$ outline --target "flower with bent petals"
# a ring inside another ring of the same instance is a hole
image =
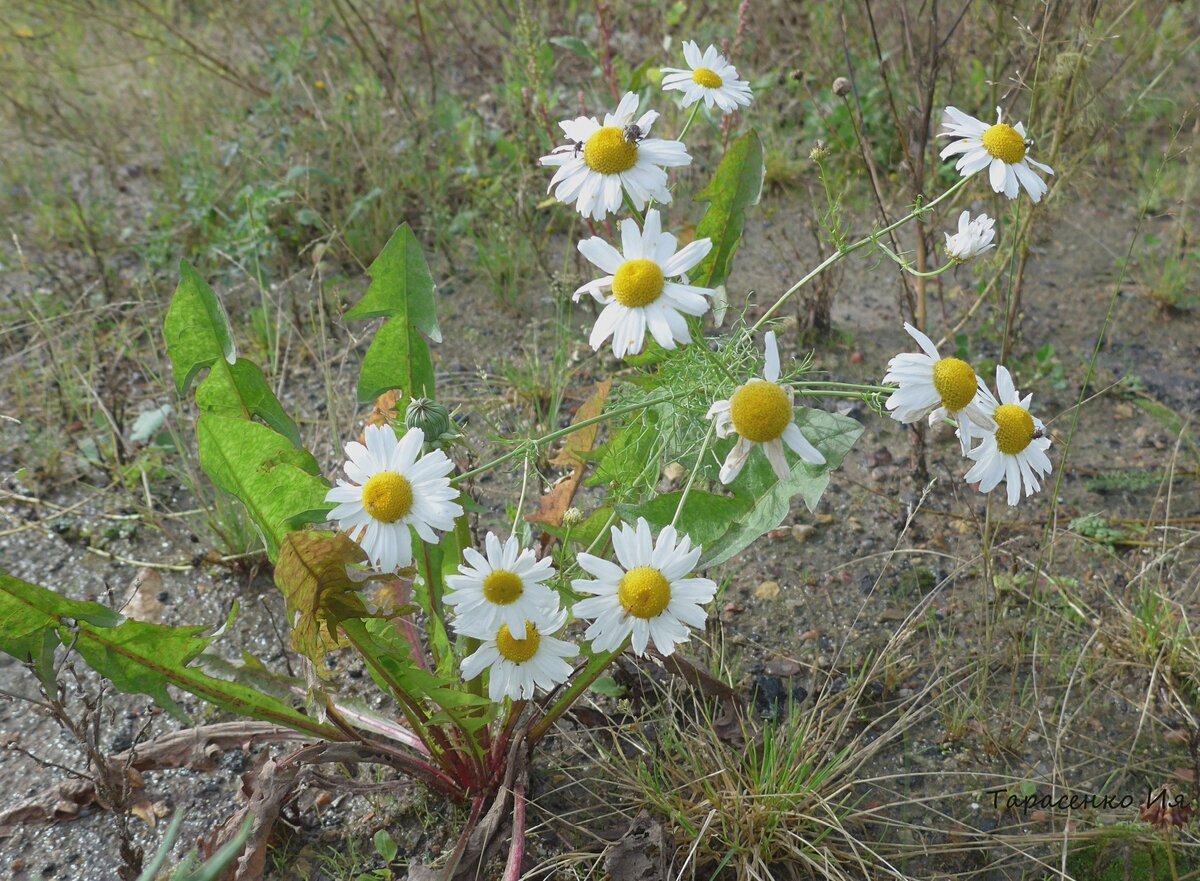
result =
[[[1046,452],[1051,443],[1050,439],[1042,436],[1044,425],[1029,412],[1032,395],[1021,398],[1007,369],[999,365],[996,380],[998,402],[990,414],[992,429],[982,435],[982,442],[967,454],[975,463],[963,478],[969,483],[978,483],[980,492],[989,493],[1003,480],[1007,485],[1007,502],[1011,507],[1019,503],[1023,486],[1026,497],[1040,490],[1040,480],[1051,473],[1052,465]]]
[[[956,169],[967,178],[987,168],[992,189],[1014,200],[1023,186],[1036,204],[1049,187],[1032,168],[1054,175],[1052,168],[1028,157],[1028,152],[1033,142],[1027,136],[1022,122],[1013,126],[1003,122],[1001,109],[997,107],[997,123],[991,126],[951,106],[944,109],[942,136],[954,138],[940,153],[942,159],[958,154]]]
[[[945,417],[957,422],[962,454],[967,455],[973,435],[989,429],[991,412],[996,402],[969,364],[958,358],[942,358],[931,339],[909,323],[904,324],[905,329],[916,341],[924,353],[901,353],[890,360],[883,382],[900,386],[887,399],[886,406],[895,420],[910,425],[928,416],[931,426]]]
[[[785,443],[805,462],[815,465],[825,464],[825,456],[804,437],[794,419],[792,388],[778,384],[780,365],[775,333],[771,331],[765,335],[765,350],[766,360],[763,379],[752,378],[736,390],[728,400],[716,401],[706,415],[716,421],[716,435],[722,439],[735,432],[739,439],[727,456],[719,475],[722,484],[729,484],[738,476],[755,446],[761,446],[777,477],[782,481],[792,476],[783,448]]]

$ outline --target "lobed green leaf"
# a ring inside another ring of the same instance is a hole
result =
[[[745,513],[733,520],[724,534],[704,548],[701,565],[707,567],[726,561],[764,534],[780,525],[789,512],[794,496],[800,496],[810,510],[814,509],[829,481],[829,473],[839,466],[862,432],[862,426],[851,418],[814,409],[797,408],[796,422],[808,440],[823,453],[827,461],[823,466],[811,466],[797,459],[793,465],[790,480],[779,481],[761,450],[754,450],[742,472],[730,487],[735,498],[747,506]],[[732,443],[728,441],[716,449],[722,460]]]
[[[345,314],[348,321],[381,317],[391,319],[378,330],[364,360],[357,389],[360,402],[369,402],[388,390],[401,389],[407,397],[433,397],[435,385],[432,361],[426,337],[435,342],[442,341],[437,319],[433,280],[419,243],[406,222],[398,228],[368,269],[371,283],[361,302]]]
[[[53,650],[60,644],[70,644],[94,670],[123,692],[147,694],[172,715],[187,719],[168,691],[168,686],[176,686],[237,715],[268,721],[325,738],[344,739],[337,729],[324,725],[277,699],[241,684],[215,679],[188,665],[209,645],[214,637],[201,635],[209,628],[197,626],[172,627],[125,619],[99,604],[71,600],[43,587],[0,573],[0,649],[23,661],[53,658]]]

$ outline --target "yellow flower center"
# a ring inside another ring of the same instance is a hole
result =
[[[590,169],[604,175],[618,174],[632,169],[637,160],[638,148],[636,143],[630,143],[626,138],[622,127],[608,126],[600,129],[589,137],[584,147],[584,161]]]
[[[497,633],[496,641],[497,649],[502,657],[514,663],[523,663],[532,659],[537,653],[540,642],[540,636],[533,622],[526,621],[526,639],[517,639],[512,636],[507,625],[502,625]]]
[[[516,601],[523,594],[523,581],[519,576],[512,572],[504,570],[494,570],[485,579],[483,583],[483,594],[489,602],[498,605],[508,605]]]
[[[665,280],[662,270],[654,260],[643,258],[625,261],[614,274],[612,292],[615,299],[624,306],[632,308],[647,306],[657,300],[663,291]]]
[[[997,425],[995,436],[999,452],[1008,455],[1017,455],[1028,447],[1032,441],[1035,431],[1035,425],[1029,412],[1021,406],[1013,404],[1003,404],[995,410],[993,417]]]
[[[363,488],[362,495],[363,506],[369,515],[375,520],[386,523],[395,523],[410,512],[413,502],[412,486],[404,476],[393,472],[380,472],[369,479]]]
[[[977,382],[975,373],[969,364],[957,358],[943,358],[935,363],[933,369],[933,382],[935,389],[940,395],[943,406],[951,413],[955,413],[968,405],[975,396],[977,389]]]
[[[981,140],[984,148],[991,156],[1009,164],[1015,164],[1020,162],[1025,158],[1026,150],[1025,139],[1010,125],[1000,123],[990,127],[982,136]]]
[[[760,443],[774,440],[780,436],[792,421],[793,411],[786,391],[780,385],[764,380],[752,380],[735,391],[730,401],[732,422],[737,433],[744,439]]]
[[[709,68],[700,67],[693,71],[693,81],[700,86],[711,89],[719,88],[723,85],[723,81],[721,77]]]
[[[618,597],[621,604],[631,615],[643,619],[649,619],[657,616],[668,606],[671,596],[669,583],[659,570],[648,566],[641,566],[628,571],[621,580],[618,589]]]

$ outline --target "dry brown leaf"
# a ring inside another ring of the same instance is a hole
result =
[[[550,461],[554,466],[571,468],[571,472],[555,483],[551,490],[541,497],[537,511],[524,517],[527,522],[561,526],[564,515],[571,503],[584,474],[586,462],[579,454],[593,450],[600,423],[596,423],[567,435],[562,449]],[[600,415],[611,388],[611,379],[597,383],[593,394],[580,406],[572,423],[574,425]]]
[[[374,409],[366,421],[366,425],[384,426],[392,424],[400,419],[400,415],[397,409],[397,405],[403,393],[398,390],[391,390],[379,396],[376,400]]]

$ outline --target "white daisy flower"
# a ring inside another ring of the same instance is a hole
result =
[[[739,80],[736,68],[711,44],[702,54],[694,41],[684,41],[683,48],[685,59],[690,69],[663,68],[662,88],[666,91],[675,90],[684,92],[682,106],[687,108],[702,99],[710,110],[715,103],[723,113],[732,113],[740,106],[748,106],[753,99],[748,81]]]
[[[537,620],[542,610],[558,608],[558,595],[542,583],[555,574],[550,557],[537,560],[532,549],[522,549],[517,536],[512,536],[502,545],[495,533],[489,532],[485,538],[486,558],[473,548],[464,548],[463,553],[466,563],[459,565],[459,574],[448,575],[445,582],[452,590],[444,596],[444,604],[456,607],[455,631],[463,635],[481,638],[495,635],[501,624],[506,625],[511,636],[517,639],[525,639],[525,622],[529,619]]]
[[[994,220],[983,213],[972,221],[969,211],[962,211],[958,221],[958,230],[956,234],[945,233],[945,251],[948,258],[955,262],[965,262],[995,247],[994,240]]]
[[[671,655],[676,645],[689,640],[689,628],[703,628],[707,617],[704,607],[714,596],[717,586],[711,579],[687,577],[699,560],[701,547],[692,548],[690,538],[685,536],[678,542],[675,527],[667,526],[660,532],[657,543],[653,543],[649,523],[640,517],[635,527],[625,524],[611,530],[614,549],[619,565],[585,553],[577,555],[578,564],[597,579],[581,579],[571,582],[575,591],[594,595],[576,603],[572,611],[579,617],[593,619],[585,634],[597,652],[617,650],[632,634],[632,648],[637,655],[643,655],[651,641],[661,655]]]
[[[1012,507],[1020,501],[1022,485],[1027,497],[1040,490],[1039,476],[1043,478],[1051,474],[1052,466],[1046,452],[1052,441],[1042,435],[1043,423],[1030,414],[1031,393],[1021,400],[1007,368],[1000,365],[997,369],[996,385],[999,401],[991,413],[991,430],[982,435],[983,442],[967,454],[975,463],[964,477],[968,483],[979,483],[979,492],[988,493],[1003,480],[1007,482],[1007,502]]]
[[[1028,138],[1022,122],[1012,126],[1002,122],[1002,112],[997,106],[997,123],[990,126],[950,105],[944,110],[943,125],[947,129],[939,135],[956,138],[940,152],[943,159],[960,153],[955,168],[966,178],[988,167],[991,186],[996,193],[1003,193],[1008,199],[1016,199],[1022,185],[1036,204],[1049,188],[1031,166],[1053,175],[1051,168],[1028,157],[1027,153],[1033,142]]]
[[[364,434],[365,444],[351,441],[344,446],[348,458],[343,467],[350,482],[339,479],[336,486],[327,492],[326,501],[338,503],[328,517],[363,547],[372,564],[382,572],[389,573],[412,563],[410,527],[414,528],[421,540],[435,544],[439,539],[434,529],[446,531],[453,528],[455,518],[462,515],[463,507],[452,501],[459,495],[446,477],[455,465],[440,449],[421,456],[424,436],[420,429],[410,429],[398,440],[391,426],[367,425]]]
[[[917,342],[924,353],[901,353],[890,360],[883,382],[900,386],[887,399],[886,408],[892,412],[892,418],[904,424],[914,423],[928,416],[930,426],[948,417],[957,423],[962,453],[967,455],[973,435],[991,429],[990,415],[995,406],[995,400],[968,363],[958,358],[943,358],[929,337],[907,322],[904,328]]]
[[[706,415],[716,420],[716,435],[722,439],[735,432],[739,438],[722,465],[719,477],[723,484],[730,484],[741,471],[754,447],[760,445],[779,480],[786,480],[792,476],[782,445],[787,444],[804,462],[816,465],[825,464],[825,457],[804,436],[794,421],[794,394],[792,388],[778,384],[780,363],[774,330],[765,336],[766,360],[763,379],[753,378],[735,390],[729,400],[716,401]]]
[[[685,315],[700,316],[709,310],[713,290],[687,284],[685,273],[697,266],[711,250],[712,242],[706,238],[696,240],[677,251],[676,236],[661,231],[661,217],[655,208],[646,213],[644,228],[640,230],[634,219],[621,221],[622,253],[597,235],[579,242],[578,249],[590,262],[609,275],[589,282],[574,292],[575,299],[586,293],[605,306],[597,320],[590,337],[590,345],[597,351],[610,335],[614,354],[618,358],[641,352],[647,327],[662,348],[675,349],[677,343],[689,343],[691,339]]]
[[[485,639],[475,652],[463,659],[460,669],[465,680],[472,680],[489,669],[489,697],[498,703],[506,697],[516,700],[533,698],[536,686],[548,691],[571,677],[572,667],[565,659],[577,655],[578,647],[549,635],[561,630],[566,620],[566,610],[557,609],[552,613],[542,610],[537,618],[524,622],[524,638],[518,639],[511,633],[507,624],[500,624],[490,638]]]
[[[624,191],[639,211],[651,199],[665,204],[671,201],[665,168],[690,165],[691,158],[682,142],[647,137],[659,113],[650,110],[634,121],[638,106],[638,96],[628,91],[614,113],[605,114],[603,126],[592,116],[559,122],[570,142],[538,160],[545,166],[559,166],[548,187],[562,203],[575,205],[580,214],[598,220],[621,209]]]

